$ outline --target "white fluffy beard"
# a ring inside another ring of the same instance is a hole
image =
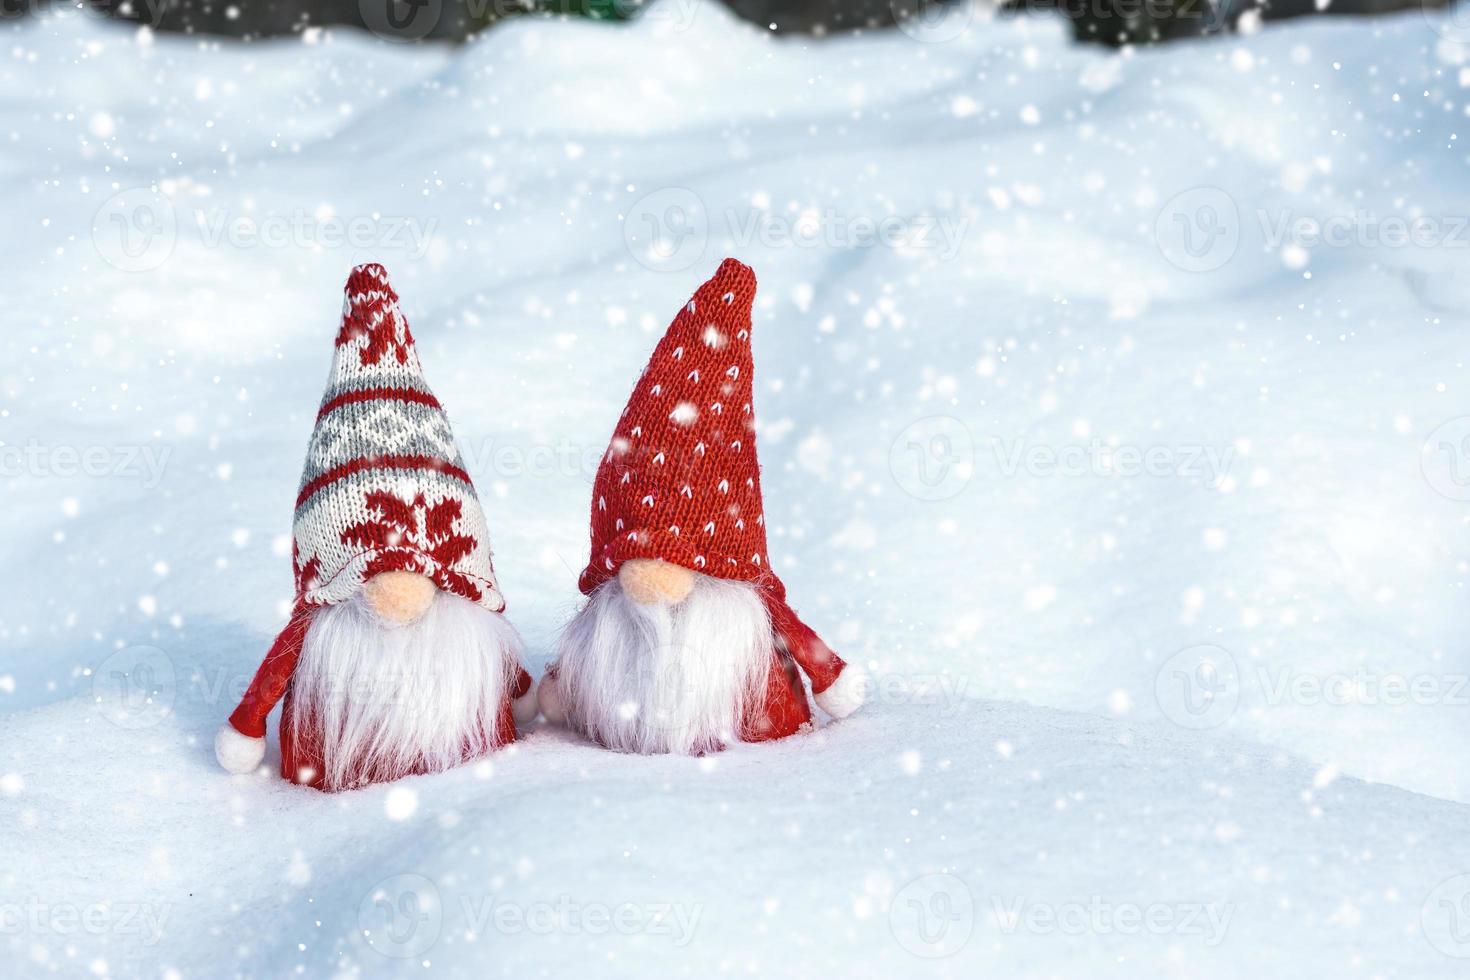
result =
[[[369,781],[388,781],[415,772],[445,770],[494,749],[499,717],[521,649],[520,637],[506,619],[464,598],[440,591],[422,618],[403,626],[389,626],[373,613],[361,595],[315,613],[293,679],[291,721],[298,738],[310,744],[319,737],[325,790],[349,789]]]
[[[568,723],[610,749],[626,752],[696,754],[713,751],[740,739],[741,720],[749,706],[763,704],[775,650],[770,618],[755,586],[698,575],[692,592],[678,605],[644,605],[629,599],[616,578],[601,585],[563,632],[555,654],[556,685],[565,705]]]

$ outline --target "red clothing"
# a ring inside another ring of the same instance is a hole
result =
[[[797,668],[789,656],[779,652],[772,658],[765,703],[748,709],[742,723],[742,740],[748,742],[772,741],[795,734],[812,723],[811,709]]]
[[[321,789],[323,769],[320,731],[298,732],[293,730],[291,719],[292,679],[316,608],[302,605],[276,640],[229,720],[235,730],[254,738],[265,737],[267,717],[279,701],[285,700],[280,727],[281,777]],[[525,695],[531,689],[532,679],[521,665],[517,663],[515,679],[502,704],[491,746],[498,747],[514,742],[517,735],[510,702]],[[379,782],[406,774],[371,774],[366,782]]]
[[[833,684],[845,666],[844,661],[801,621],[784,601],[767,600],[767,604],[772,613],[777,643],[777,651],[772,663],[765,704],[759,709],[748,711],[742,727],[742,740],[752,742],[774,740],[794,734],[812,722],[811,708],[797,668],[808,675],[814,693],[821,693]]]

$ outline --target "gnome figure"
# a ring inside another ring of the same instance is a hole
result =
[[[564,631],[537,695],[546,719],[574,727],[610,749],[629,752],[698,754],[717,751],[731,742],[775,740],[811,727],[812,713],[799,670],[809,678],[817,704],[832,718],[845,718],[862,704],[865,687],[858,669],[845,664],[787,605],[784,586],[769,565],[752,402],[751,312],[757,284],[751,269],[729,258],[674,319],[635,388],[596,476],[591,509],[591,558],[578,583],[589,600]]]
[[[294,525],[295,612],[214,743],[219,764],[232,773],[253,772],[264,758],[267,715],[284,696],[280,727],[282,777],[333,792],[449,768],[515,740],[515,724],[535,717],[535,693],[520,660],[520,637],[502,615],[505,604],[495,578],[485,517],[454,440],[447,416],[426,383],[412,337],[384,268],[365,264],[350,274],[329,382],[320,407],[297,498]]]

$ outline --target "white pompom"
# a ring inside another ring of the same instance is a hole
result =
[[[844,719],[854,712],[864,703],[866,694],[866,675],[862,668],[854,664],[848,664],[839,674],[835,681],[825,690],[815,695],[816,704],[833,719]]]
[[[242,734],[229,723],[225,723],[218,730],[215,741],[215,751],[218,762],[226,771],[237,774],[251,773],[260,766],[265,754],[265,739],[252,737]]]
[[[530,724],[536,718],[538,711],[538,697],[536,685],[531,685],[523,695],[513,700],[512,705],[513,716],[516,723],[522,725]]]
[[[540,711],[550,723],[559,725],[564,723],[566,719],[566,711],[555,679],[550,673],[542,677],[536,688],[536,694]]]

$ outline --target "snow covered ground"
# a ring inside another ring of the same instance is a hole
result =
[[[960,19],[864,39],[774,40],[707,3],[670,0],[630,27],[518,20],[457,51],[401,47],[343,33],[253,46],[142,34],[75,13],[5,24],[0,86],[4,330],[0,332],[0,465],[8,571],[0,601],[0,942],[8,976],[991,976],[1022,977],[1462,977],[1470,951],[1470,758],[1461,750],[1470,717],[1470,408],[1467,385],[1470,33],[1446,15],[1313,22],[1126,55],[1073,47],[1056,21]],[[501,581],[537,673],[576,596],[593,462],[659,329],[726,253],[760,273],[755,344],[773,558],[807,619],[881,680],[865,712],[813,736],[701,760],[617,757],[545,727],[485,765],[336,797],[217,770],[208,743],[278,627],[290,597],[288,518],[349,266],[372,259],[388,265],[489,511]]]

